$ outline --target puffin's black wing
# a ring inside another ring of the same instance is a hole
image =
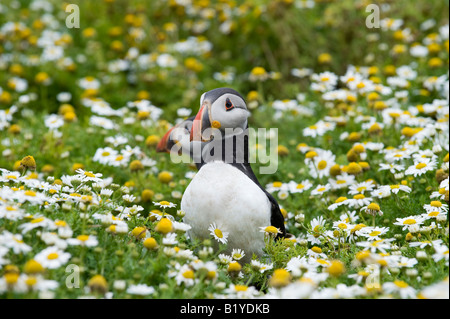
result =
[[[278,203],[274,197],[260,184],[251,167],[249,163],[232,163],[232,165],[240,170],[250,178],[253,182],[259,186],[261,190],[265,193],[268,198],[271,205],[271,226],[276,226],[282,233],[277,235],[277,239],[286,237],[286,231],[284,222],[284,218],[282,214]]]
[[[265,193],[271,205],[271,226],[275,226],[276,228],[280,229],[281,233],[277,235],[277,239],[286,237],[286,231],[284,222],[284,218],[282,214],[278,203],[274,197],[260,184],[256,176],[253,171],[249,162],[249,148],[248,137],[247,133],[244,137],[245,142],[244,145],[244,163],[233,163],[232,165],[240,170],[250,178],[253,182],[259,186],[261,190]],[[232,152],[235,153],[235,150]],[[248,124],[247,127],[248,130]]]

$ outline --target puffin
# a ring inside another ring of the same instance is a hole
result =
[[[236,249],[244,250],[243,263],[248,263],[254,255],[261,257],[265,246],[264,234],[261,230],[262,227],[273,226],[280,230],[275,239],[280,239],[286,237],[284,218],[276,200],[259,182],[251,167],[249,160],[248,119],[250,115],[244,97],[232,88],[218,88],[202,94],[198,113],[176,125],[166,133],[157,145],[157,151],[189,155],[197,167],[198,171],[185,190],[181,202],[181,210],[185,213],[183,221],[191,226],[187,236],[201,240],[211,238],[210,226],[214,225],[223,233],[228,232],[227,244],[224,253],[229,253]],[[215,243],[215,249],[220,247]]]

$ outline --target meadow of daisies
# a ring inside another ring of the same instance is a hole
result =
[[[368,1],[278,0],[274,1],[194,0],[131,0],[71,1],[79,7],[79,28],[67,28],[67,3],[54,0],[5,0],[0,5],[0,298],[449,298],[449,230],[448,213],[449,191],[449,46],[448,1],[374,1],[380,10],[379,28],[366,28]],[[211,224],[209,240],[189,240],[180,205],[182,193],[196,173],[195,165],[171,163],[169,155],[156,152],[156,144],[170,127],[197,112],[202,92],[228,85],[244,95],[251,113],[250,127],[278,129],[278,168],[276,174],[258,175],[259,163],[252,165],[262,185],[278,199],[290,237],[274,242],[276,231],[271,225],[253,225],[265,233],[267,245],[263,256],[242,264],[243,250],[235,249],[230,256],[212,249],[216,241],[224,248],[230,235],[217,224]]]

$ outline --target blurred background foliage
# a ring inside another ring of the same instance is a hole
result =
[[[156,105],[172,112],[181,107],[198,108],[198,99],[203,92],[216,87],[225,85],[213,79],[212,74],[230,69],[237,75],[229,85],[243,93],[258,89],[257,83],[248,81],[248,75],[255,66],[261,66],[272,72],[278,72],[276,78],[262,84],[268,100],[279,98],[293,98],[299,90],[306,90],[308,83],[291,75],[292,68],[309,68],[318,72],[328,70],[340,74],[344,73],[348,65],[365,65],[369,63],[379,65],[400,64],[407,62],[408,56],[392,56],[389,50],[380,50],[380,42],[392,46],[395,41],[395,33],[386,34],[379,29],[367,29],[365,23],[368,14],[365,7],[374,1],[355,0],[327,1],[260,0],[256,1],[215,0],[193,0],[189,10],[179,1],[105,0],[97,1],[73,0],[80,7],[80,29],[63,29],[71,38],[67,47],[71,56],[84,55],[85,59],[69,70],[56,69],[51,62],[33,68],[23,76],[32,81],[37,71],[49,71],[54,81],[46,93],[50,97],[62,91],[72,92],[74,97],[78,97],[76,81],[86,75],[102,79],[108,78],[98,95],[108,94],[108,102],[119,108],[127,102],[137,99],[137,93],[143,90],[151,92],[150,100]],[[171,44],[194,36],[212,43],[212,50],[200,55],[184,54],[176,58],[181,62],[175,69],[130,70],[112,75],[107,73],[107,61],[126,58],[130,48],[137,48],[140,54],[152,54],[157,55],[167,52]],[[389,4],[388,17],[381,12],[381,19],[393,16],[403,19],[405,26],[412,26],[413,32],[417,32],[419,23],[432,16],[439,25],[448,20],[448,1],[376,1],[381,8]],[[22,0],[24,9],[19,9],[20,21],[32,26],[26,38],[40,35],[39,21],[43,19],[36,12],[32,12],[25,6],[26,0]],[[53,1],[59,22],[63,26],[69,13],[64,10],[68,2]],[[12,54],[38,54],[39,50],[33,43],[21,43]],[[8,20],[13,9],[4,14],[0,14],[0,25]],[[48,112],[56,112],[58,105],[49,100]],[[8,72],[1,72],[0,83],[6,80]],[[367,41],[371,34],[379,37],[379,41]],[[223,33],[224,22],[229,23],[227,32]]]

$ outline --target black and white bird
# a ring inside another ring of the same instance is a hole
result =
[[[219,88],[202,94],[200,110],[197,114],[173,127],[161,140],[157,147],[158,151],[186,153],[193,159],[199,169],[182,196],[181,210],[185,212],[184,222],[192,227],[188,233],[189,237],[203,239],[210,238],[210,233],[208,229],[213,222],[222,232],[228,232],[227,253],[236,248],[244,250],[245,254],[243,262],[249,262],[254,254],[261,257],[265,245],[264,235],[259,227],[274,226],[280,230],[278,238],[286,237],[284,221],[279,205],[272,195],[265,190],[258,181],[249,163],[248,132],[248,118],[250,114],[247,108],[244,98],[235,90],[228,88]]]

